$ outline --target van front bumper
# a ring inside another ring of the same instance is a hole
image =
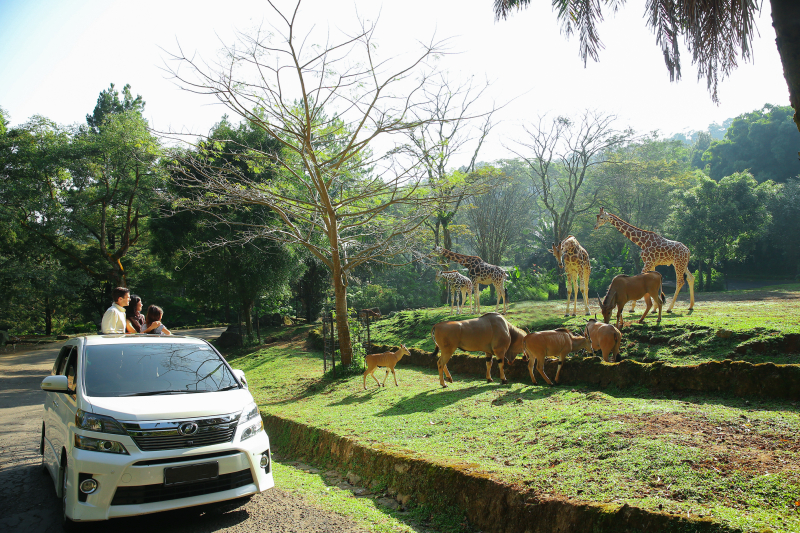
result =
[[[274,486],[269,440],[263,431],[242,442],[231,442],[195,448],[141,452],[130,437],[114,435],[115,439],[123,444],[130,455],[116,454],[85,450],[72,447],[68,461],[67,514],[73,521],[91,521],[158,512],[230,500],[264,491]],[[216,462],[218,466],[218,478],[171,485],[165,483],[165,469],[207,463]],[[91,494],[80,493],[79,484],[90,477],[97,482],[97,489]],[[262,467],[262,458],[266,453],[267,465]]]

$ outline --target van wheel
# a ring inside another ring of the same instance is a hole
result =
[[[76,523],[71,520],[66,514],[67,502],[67,492],[68,470],[67,460],[64,458],[61,470],[62,494],[61,498],[62,520],[62,529],[67,533],[73,533],[78,531]]]

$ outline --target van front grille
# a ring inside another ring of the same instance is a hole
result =
[[[253,478],[250,469],[221,475],[217,478],[213,479],[168,486],[161,484],[148,485],[129,487],[118,487],[111,502],[111,506],[124,505],[135,505],[146,504],[216,493],[241,487],[253,483]]]
[[[173,420],[150,422],[122,422],[127,432],[142,451],[154,451],[197,447],[232,442],[236,430],[240,414],[226,415],[200,419],[184,420]]]

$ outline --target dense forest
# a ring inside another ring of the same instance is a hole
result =
[[[224,115],[203,140],[188,148],[176,148],[153,134],[142,114],[146,102],[126,85],[121,92],[113,85],[100,93],[96,106],[80,124],[62,125],[37,115],[15,126],[0,108],[0,328],[18,335],[94,332],[107,305],[111,288],[122,285],[165,310],[164,322],[172,326],[242,322],[252,331],[254,318],[278,313],[315,320],[333,297],[332,272],[315,248],[318,234],[305,241],[257,238],[266,231],[278,236],[286,224],[279,207],[253,201],[245,209],[224,203],[198,202],[198,190],[212,167],[226,176],[226,187],[267,190],[284,196],[295,211],[286,217],[293,223],[305,216],[295,195],[300,180],[270,163],[287,148],[265,133],[257,120],[233,121]],[[471,164],[454,169],[420,160],[427,171],[424,211],[409,199],[391,204],[381,215],[383,222],[354,238],[368,244],[403,220],[415,222],[402,231],[412,247],[397,252],[391,262],[364,254],[343,276],[349,308],[379,307],[382,312],[443,304],[446,292],[435,279],[438,266],[432,252],[436,245],[475,255],[510,271],[509,300],[557,298],[564,281],[549,250],[551,243],[574,234],[592,257],[591,293],[602,291],[616,273],[636,274],[642,267],[637,247],[612,228],[593,229],[600,206],[639,227],[685,243],[691,249],[697,291],[725,290],[728,278],[796,279],[800,273],[800,166],[800,134],[792,121],[793,109],[769,104],[706,130],[669,137],[619,130],[614,116],[578,111],[571,117],[544,117],[506,144],[512,149],[508,159],[482,163],[475,148]],[[376,179],[371,166],[353,163],[337,193],[344,199],[373,189]],[[318,127],[319,138],[334,147],[346,127],[327,116]],[[431,132],[420,128],[409,135],[407,150],[412,157]],[[451,127],[476,128],[485,139],[491,129],[465,120]],[[661,267],[665,277],[674,279],[674,269]],[[487,287],[481,298],[495,303]],[[547,134],[558,130],[557,144]],[[435,162],[454,154],[442,152]]]

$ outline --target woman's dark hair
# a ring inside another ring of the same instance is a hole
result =
[[[137,295],[131,295],[129,304],[126,308],[126,318],[130,319],[138,315],[137,307],[139,302],[141,302],[141,298]]]
[[[163,314],[163,310],[159,307],[155,305],[150,305],[147,311],[145,321],[146,319],[146,325],[149,327],[153,322],[158,321],[162,318]]]

